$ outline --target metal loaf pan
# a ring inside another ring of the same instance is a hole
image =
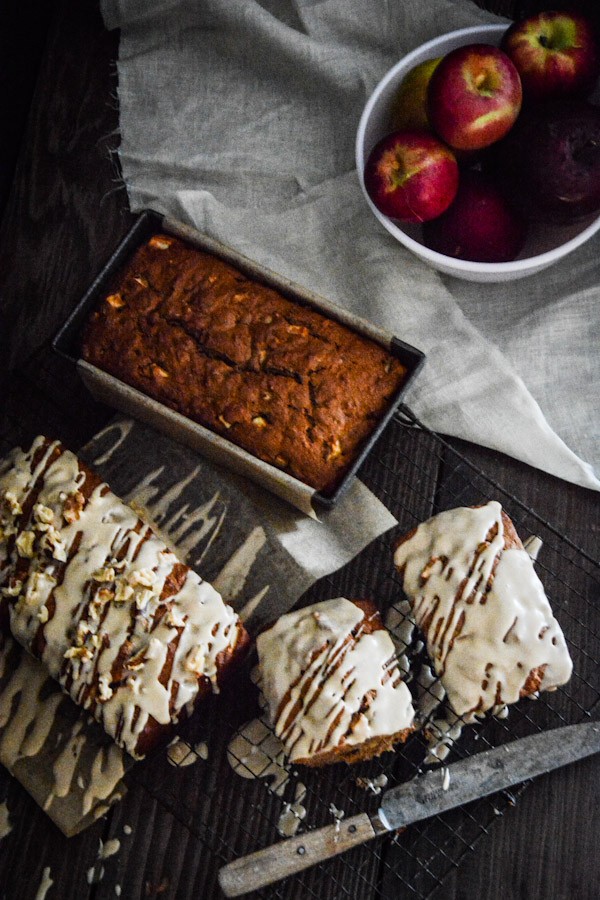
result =
[[[424,362],[424,354],[419,350],[251,260],[232,249],[184,224],[170,219],[152,210],[141,212],[129,231],[53,339],[52,345],[55,350],[74,364],[87,387],[95,398],[165,433],[215,462],[251,479],[294,505],[307,514],[315,516],[315,509],[330,509],[337,503],[399,405],[406,389]],[[80,358],[81,333],[85,322],[98,301],[106,292],[114,276],[139,246],[153,234],[160,231],[174,235],[229,262],[249,277],[272,287],[299,304],[312,307],[384,346],[407,367],[407,376],[386,412],[376,426],[335,491],[330,494],[323,494],[274,466],[260,460],[225,438],[170,409]]]

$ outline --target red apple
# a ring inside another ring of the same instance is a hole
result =
[[[528,218],[544,222],[569,222],[576,221],[600,210],[600,108],[584,100],[571,99],[538,104],[522,114],[518,122],[505,139],[489,149],[486,163],[496,179],[501,182]]]
[[[514,212],[496,186],[479,172],[462,172],[458,193],[453,203],[443,215],[424,225],[423,236],[426,246],[444,255],[459,259],[479,262],[500,263],[513,260],[523,247],[526,235],[526,227],[521,217]]]
[[[415,129],[394,131],[378,142],[369,155],[364,172],[364,182],[368,194],[379,211],[391,218],[409,222],[423,222],[438,216],[450,205],[456,194],[458,183],[458,166],[455,156],[449,148],[429,132]]]
[[[591,91],[600,72],[600,50],[597,36],[590,20],[575,12],[554,10],[540,12],[512,24],[502,38],[501,47],[512,60],[521,77],[524,98],[534,100],[578,94],[584,96]]]
[[[469,44],[452,51],[445,56],[432,75],[428,91],[428,112],[431,125],[444,141],[459,150],[479,150],[502,138],[513,125],[520,111],[522,99],[521,82],[515,66],[505,53],[495,46],[483,44]]]

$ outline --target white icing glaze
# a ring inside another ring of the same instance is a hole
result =
[[[270,790],[278,796],[282,797],[290,776],[283,747],[271,728],[261,719],[254,719],[244,725],[232,739],[228,745],[227,754],[228,761],[235,773],[247,779],[263,778],[269,781]]]
[[[426,636],[428,653],[448,695],[449,702],[458,715],[465,716],[517,701],[531,671],[543,667],[541,689],[547,690],[565,683],[571,675],[572,665],[562,632],[552,613],[542,585],[525,550],[519,547],[504,548],[505,539],[500,503],[493,501],[479,508],[459,508],[441,513],[419,526],[413,536],[400,545],[395,554],[395,565],[404,572],[404,589],[411,601],[416,622]]]
[[[195,763],[200,759],[206,760],[208,757],[208,745],[203,741],[192,746],[182,739],[175,739],[167,749],[167,759],[170,765],[180,768],[186,767]]]
[[[83,720],[78,720],[67,733],[53,734],[57,708],[64,698],[60,691],[48,692],[49,677],[40,662],[22,652],[18,664],[0,690],[0,762],[11,772],[19,761],[43,754],[54,754],[57,740],[61,749],[51,764],[52,776],[52,787],[44,803],[44,809],[48,811],[56,799],[73,795],[74,783],[82,794],[82,815],[92,810],[99,816],[98,802],[112,796],[125,771],[124,754],[115,745],[109,766],[95,766],[94,782],[86,787],[84,775],[80,768],[80,757],[84,744]],[[14,646],[12,639],[3,634],[0,638],[0,659],[3,666]],[[45,755],[44,764],[48,762]]]
[[[320,603],[282,616],[271,629],[259,635],[257,642],[261,676],[261,685],[275,730],[292,762],[334,749],[339,745],[356,746],[372,738],[391,735],[411,727],[414,715],[409,690],[402,681],[394,656],[394,645],[388,632],[384,628],[366,634],[361,628],[365,615],[360,608],[343,597]]]
[[[63,697],[57,692],[43,697],[44,687],[48,679],[45,673],[35,672],[35,662],[25,657],[12,674],[0,693],[0,761],[11,772],[20,759],[37,755],[45,743],[54,723],[56,710]],[[7,646],[6,637],[2,643]]]
[[[104,859],[108,858],[118,852],[120,848],[120,840],[117,838],[113,838],[104,842],[100,840],[99,844],[98,859]]]
[[[307,811],[303,804],[306,797],[307,790],[304,784],[297,782],[295,786],[294,800],[290,803],[283,803],[283,809],[279,817],[277,827],[278,833],[283,837],[290,837],[296,834],[303,820],[305,819]]]
[[[53,884],[53,880],[51,877],[51,871],[49,865],[43,869],[41,882],[36,893],[35,900],[45,900],[48,891]]]
[[[177,591],[163,597],[164,584],[179,562],[163,541],[102,483],[84,501],[85,477],[75,456],[67,450],[52,460],[58,444],[51,444],[42,451],[44,440],[38,437],[28,454],[13,453],[11,467],[0,476],[0,584],[10,603],[11,630],[20,643],[33,652],[42,644],[41,658],[48,671],[78,703],[91,711],[114,739],[135,756],[138,737],[151,719],[168,725],[196,697],[201,679],[208,679],[216,691],[217,656],[238,641],[239,619],[214,589],[188,568]],[[24,523],[20,514],[31,492],[37,493],[34,506]],[[20,547],[10,542],[10,533],[18,519]],[[17,580],[15,572],[27,560],[23,577]]]
[[[379,795],[388,783],[388,778],[384,773],[374,778],[370,778],[365,776],[360,776],[356,778],[356,783],[358,787],[364,790],[369,791],[374,795]]]

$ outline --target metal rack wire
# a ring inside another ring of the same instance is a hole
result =
[[[374,597],[383,611],[402,600],[400,586],[390,558],[396,538],[436,511],[497,498],[513,520],[522,538],[535,534],[544,545],[536,566],[569,644],[575,670],[569,684],[532,702],[527,698],[514,705],[506,718],[491,716],[465,728],[450,749],[449,761],[543,729],[576,723],[598,712],[600,695],[600,620],[594,600],[600,597],[600,565],[435,434],[425,429],[405,407],[400,410],[359,475],[398,518],[398,527],[384,535],[341,570],[321,580],[303,597],[303,605],[336,596]],[[210,746],[210,756],[203,766],[184,767],[173,779],[172,791],[164,774],[164,757],[154,759],[134,770],[133,779],[174,814],[212,853],[216,867],[227,861],[282,839],[277,827],[283,811],[292,809],[299,783],[303,786],[305,816],[297,821],[299,831],[331,823],[341,811],[347,817],[362,812],[374,813],[378,807],[377,787],[406,780],[425,768],[428,749],[422,730],[396,752],[353,767],[339,765],[315,771],[289,769],[283,790],[276,792],[265,778],[247,779],[232,769],[226,751],[236,729],[261,713],[256,689],[249,678],[215,700],[219,710],[192,721],[184,736],[192,754],[201,740]],[[407,897],[428,898],[527,786],[523,785],[414,825],[402,833],[387,836],[250,896],[286,900],[293,898],[393,897],[402,889]],[[417,634],[407,649],[411,661],[412,689],[417,690],[419,669],[428,664]],[[436,692],[436,681],[421,686],[421,692]]]

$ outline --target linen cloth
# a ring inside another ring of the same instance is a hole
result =
[[[429,428],[498,450],[574,483],[600,489],[599,397],[600,393],[600,234],[553,267],[531,277],[499,285],[467,283],[429,269],[395,241],[372,216],[361,193],[354,163],[354,139],[361,112],[375,84],[395,62],[422,42],[455,28],[503,20],[462,0],[102,0],[105,26],[121,28],[118,66],[122,170],[132,209],[152,207],[189,223],[286,276],[387,329],[428,353],[426,365],[405,400]]]

